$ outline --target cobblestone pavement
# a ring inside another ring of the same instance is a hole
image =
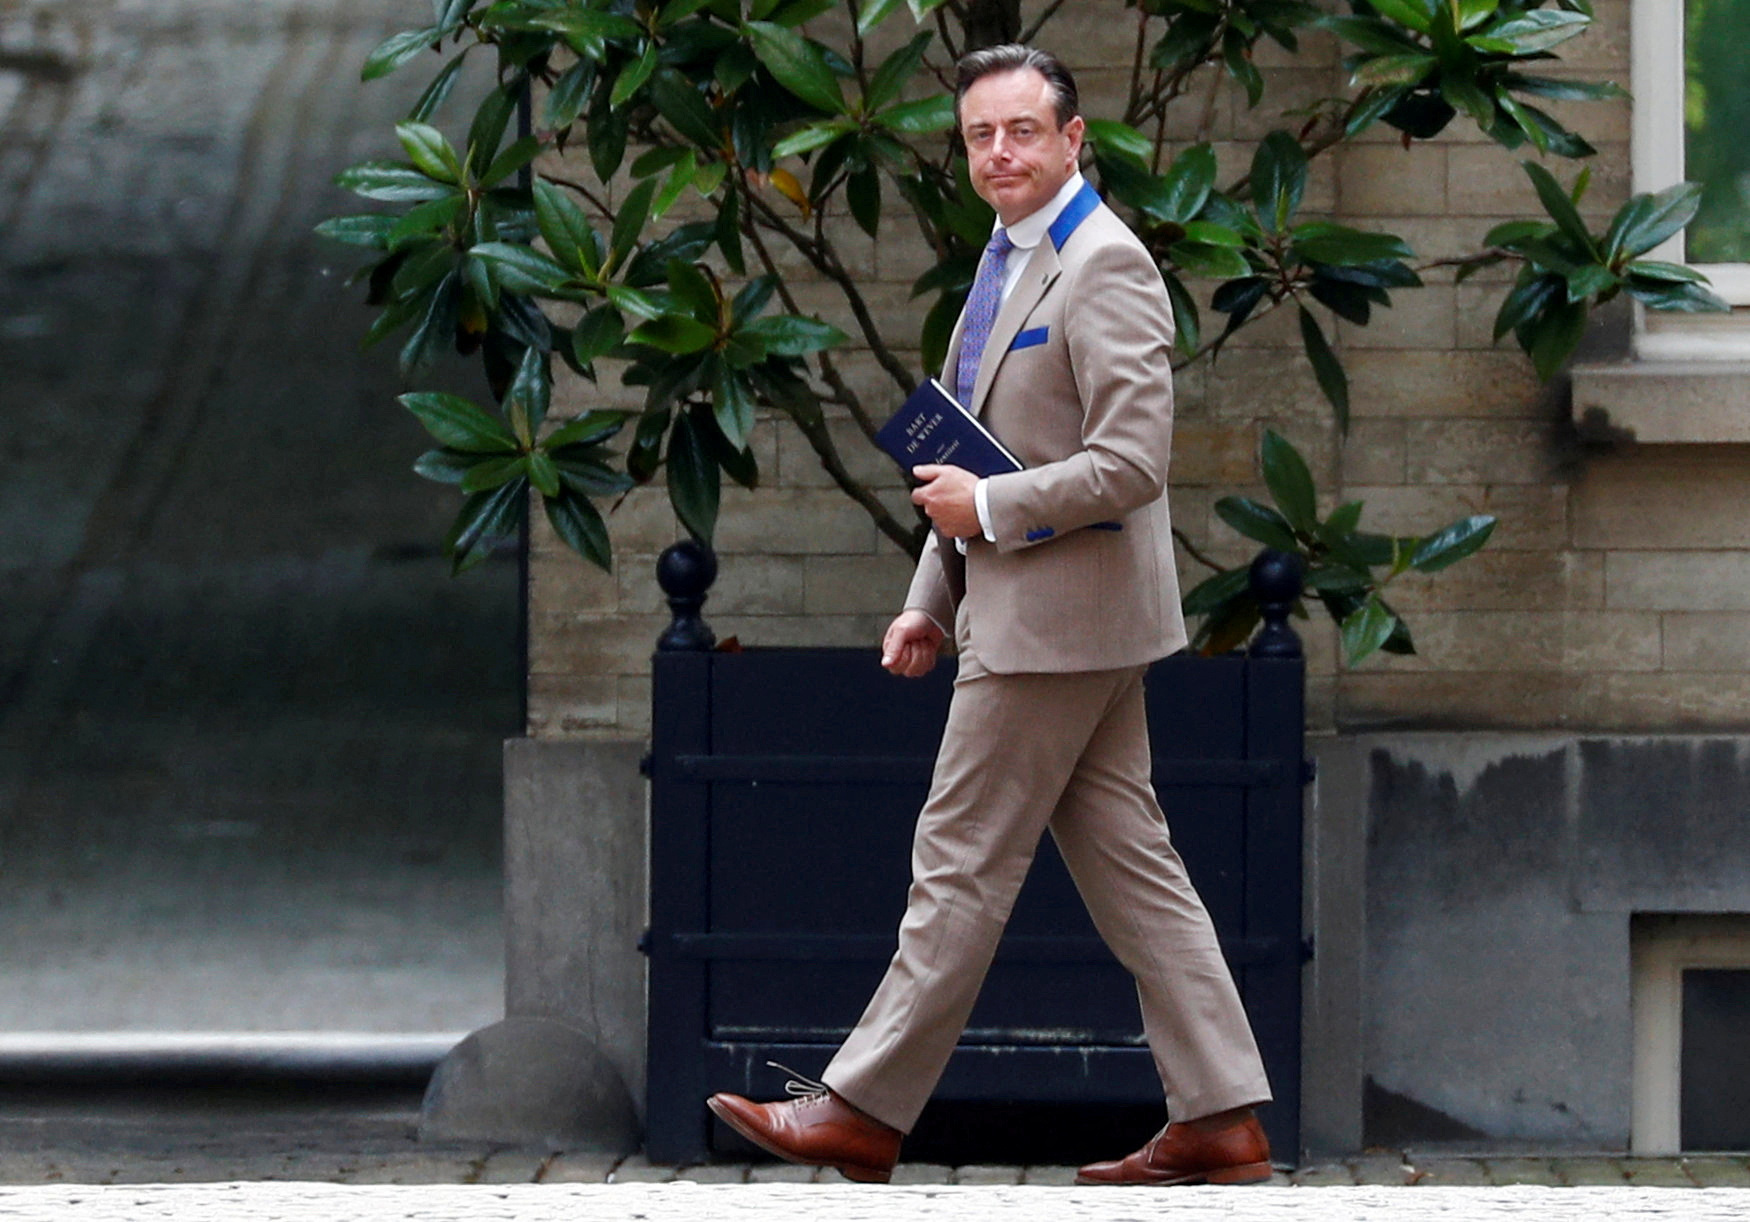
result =
[[[1307,1190],[1295,1188],[1138,1190],[1013,1186],[962,1187],[817,1185],[635,1185],[347,1187],[330,1185],[257,1183],[191,1186],[45,1187],[0,1190],[0,1219],[120,1220],[326,1222],[338,1218],[403,1219],[425,1222],[556,1222],[584,1218],[597,1222],[764,1218],[781,1212],[819,1222],[883,1222],[887,1219],[1084,1222],[1122,1222],[1159,1216],[1169,1208],[1174,1222],[1369,1222],[1414,1216],[1431,1222],[1466,1222],[1523,1217],[1549,1222],[1668,1218],[1694,1222],[1737,1221],[1750,1212],[1750,1189],[1521,1188],[1415,1188],[1367,1186]]]

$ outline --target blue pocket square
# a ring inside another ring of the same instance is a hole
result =
[[[1046,343],[1049,335],[1049,326],[1025,330],[1018,333],[1011,345],[1010,352]]]

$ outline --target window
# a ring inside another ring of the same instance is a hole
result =
[[[1636,191],[1655,191],[1686,179],[1704,183],[1703,207],[1692,227],[1652,253],[1654,257],[1691,264],[1708,275],[1718,293],[1736,306],[1750,306],[1750,143],[1742,134],[1750,128],[1750,69],[1742,51],[1750,42],[1750,0],[1636,0],[1633,10],[1634,175]],[[1644,315],[1638,345],[1642,356],[1730,355],[1742,359],[1750,348],[1740,317]]]

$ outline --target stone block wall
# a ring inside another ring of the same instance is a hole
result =
[[[1176,522],[1198,548],[1227,563],[1251,550],[1212,514],[1217,497],[1259,492],[1253,457],[1264,426],[1284,431],[1311,461],[1327,505],[1362,498],[1372,529],[1418,533],[1478,511],[1500,517],[1494,541],[1474,560],[1435,576],[1405,575],[1391,592],[1415,632],[1419,654],[1344,667],[1322,616],[1304,627],[1311,663],[1309,706],[1312,729],[1523,727],[1719,728],[1743,725],[1750,688],[1750,554],[1741,524],[1750,505],[1750,449],[1583,444],[1572,429],[1565,383],[1540,386],[1516,346],[1491,343],[1492,320],[1510,271],[1487,272],[1458,286],[1450,269],[1434,268],[1367,328],[1334,327],[1351,378],[1354,425],[1339,438],[1303,353],[1291,309],[1242,332],[1220,358],[1180,373],[1172,501]],[[911,564],[826,477],[801,437],[786,422],[768,418],[757,429],[762,488],[727,490],[717,541],[722,573],[706,612],[718,634],[751,645],[873,645],[902,597]],[[531,575],[530,734],[546,738],[641,736],[648,726],[648,654],[666,618],[652,572],[656,553],[680,534],[660,487],[636,490],[610,517],[617,571],[602,575],[565,551],[537,521]],[[1473,251],[1497,220],[1535,214],[1536,198],[1512,155],[1460,120],[1443,139],[1405,151],[1386,127],[1315,161],[1306,210],[1400,233],[1429,261]],[[1256,110],[1222,89],[1207,108],[1225,182],[1242,173],[1258,135],[1301,120],[1283,113],[1339,91],[1343,80],[1335,45],[1312,36],[1302,57],[1260,48],[1272,88]],[[908,288],[928,260],[892,190],[881,239],[871,242],[839,217],[857,281],[888,336],[911,344],[922,312]],[[1131,24],[1115,1],[1077,6],[1055,22],[1053,44],[1077,70],[1089,116],[1114,114],[1129,70]],[[1628,196],[1628,102],[1558,106],[1559,113],[1599,147],[1582,212],[1597,222]],[[1570,46],[1560,73],[1628,81],[1628,0],[1599,0],[1597,28]],[[910,512],[897,476],[845,418],[838,425],[849,462],[899,514]],[[897,390],[870,358],[844,356],[845,374],[877,416],[897,403]],[[609,374],[598,388],[580,382],[561,391],[572,407],[640,403]],[[797,281],[799,303],[851,330],[848,312],[831,286]],[[1606,312],[1586,342],[1593,357],[1623,351],[1627,315]],[[1169,120],[1173,138],[1193,139],[1205,108],[1201,98],[1184,100]],[[1557,175],[1571,181],[1576,163],[1551,161]],[[1188,583],[1204,571],[1181,555]]]

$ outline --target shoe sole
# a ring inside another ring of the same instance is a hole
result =
[[[1162,1187],[1203,1185],[1242,1186],[1266,1182],[1272,1178],[1275,1171],[1269,1162],[1261,1162],[1175,1177],[1116,1181],[1077,1176],[1074,1184],[1081,1186]]]
[[[793,1164],[806,1166],[831,1167],[852,1182],[885,1184],[890,1182],[892,1170],[837,1163],[801,1157],[777,1147],[770,1143],[757,1132],[747,1127],[735,1116],[720,1106],[714,1098],[707,1098],[707,1105],[716,1116],[737,1133],[768,1153]]]

